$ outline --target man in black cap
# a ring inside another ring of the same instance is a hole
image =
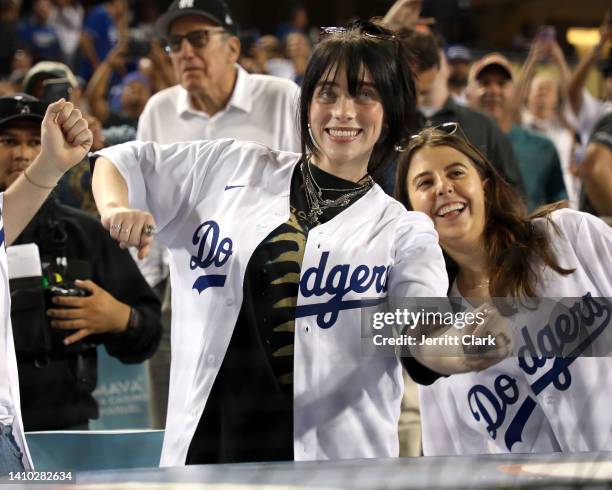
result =
[[[15,241],[13,245],[36,244],[39,249],[30,258],[13,261],[9,258],[9,271],[13,274],[27,260],[38,263],[44,279],[32,275],[11,279],[12,319],[20,383],[21,409],[26,430],[47,430],[77,428],[87,428],[89,420],[98,417],[98,406],[92,395],[96,385],[97,371],[96,344],[103,343],[110,354],[127,363],[141,362],[155,353],[161,334],[160,303],[142,276],[129,253],[119,248],[97,220],[80,211],[60,204],[51,195]],[[33,97],[22,95],[0,98],[0,190],[8,189],[23,175],[41,185],[30,174],[30,167],[41,150],[41,124],[46,106]],[[47,288],[43,288],[43,281],[49,282]]]
[[[226,3],[221,0],[175,0],[157,23],[157,30],[164,37],[178,84],[157,93],[149,99],[139,119],[136,139],[143,141],[154,141],[161,144],[204,139],[231,138],[253,141],[267,145],[274,150],[301,152],[300,141],[296,120],[299,87],[292,81],[271,76],[250,74],[237,64],[240,52],[240,42],[237,36],[238,27]],[[153,423],[155,428],[164,428],[169,382],[169,325],[164,324],[164,334],[159,351],[150,364],[153,400]],[[164,291],[167,274],[163,250],[154,243],[151,254],[138,264],[150,285]],[[169,314],[169,306],[163,310]]]
[[[240,42],[237,36],[238,27],[227,5],[221,0],[175,0],[164,15],[158,18],[157,29],[164,39],[171,58],[178,84],[155,94],[148,102],[139,120],[137,139],[162,143],[227,137],[255,141],[266,145],[275,150],[301,151],[295,121],[298,86],[291,81],[263,75],[251,75],[237,64],[240,53]]]

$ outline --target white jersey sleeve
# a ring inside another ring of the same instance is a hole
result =
[[[389,296],[399,298],[432,297],[446,297],[448,288],[448,277],[446,272],[443,254],[438,242],[438,235],[430,218],[419,212],[407,212],[407,219],[401,219],[396,234],[395,262],[390,270],[388,288]]]
[[[555,211],[552,215],[553,221],[567,238],[573,248],[580,265],[601,293],[608,297],[612,297],[612,228],[600,219],[588,213],[580,212],[567,209]],[[553,242],[555,234],[551,235]]]
[[[149,211],[155,219],[160,240],[168,245],[173,236],[171,224],[177,216],[184,216],[201,198],[202,191],[208,170],[213,162],[245,158],[240,149],[240,144],[226,138],[225,140],[203,141],[160,145],[156,143],[135,141],[101,150],[98,154],[110,160],[117,168],[127,183],[130,207]],[[227,166],[236,167],[235,162],[226,161]]]

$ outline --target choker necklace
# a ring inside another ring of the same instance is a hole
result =
[[[300,167],[306,192],[308,208],[307,218],[310,224],[314,225],[319,224],[319,216],[327,209],[337,207],[343,207],[348,206],[353,198],[365,194],[374,184],[373,179],[368,175],[366,175],[364,184],[352,189],[343,189],[323,188],[318,185],[312,174],[310,167],[310,157],[306,157],[306,162],[302,161]],[[323,191],[330,192],[339,192],[344,193],[335,199],[323,199]]]

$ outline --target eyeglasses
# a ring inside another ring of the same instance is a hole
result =
[[[444,133],[449,136],[456,134],[460,137],[465,141],[469,143],[469,141],[458,122],[447,122],[436,126],[432,126],[424,128],[417,134],[410,136],[410,142],[412,142],[416,139],[422,137],[422,133],[425,131],[431,132],[432,131],[439,131]],[[406,152],[409,148],[398,145],[395,146],[395,151],[401,153]]]
[[[421,136],[422,131],[439,131],[444,133],[449,136],[456,133],[465,140],[468,141],[466,136],[461,128],[460,124],[457,122],[446,122],[436,126],[429,126],[424,128],[417,134],[411,136],[410,138],[411,140]]]
[[[183,35],[171,35],[166,38],[165,43],[166,43],[165,48],[166,52],[171,53],[171,52],[176,53],[180,52],[182,46],[182,42],[185,38],[193,48],[200,49],[205,47],[209,43],[210,39],[213,34],[220,34],[226,32],[224,28],[219,27],[215,28],[210,28],[191,31]]]
[[[356,31],[367,37],[384,40],[393,41],[398,41],[402,38],[395,34],[388,34],[380,31],[375,24],[365,21],[353,22],[350,27],[338,27],[334,26],[326,27],[320,27],[319,35],[321,38],[340,34],[352,31]]]

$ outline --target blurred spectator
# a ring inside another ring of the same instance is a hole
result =
[[[587,143],[596,123],[604,115],[612,110],[612,64],[609,62],[603,66],[603,75],[605,79],[603,101],[592,96],[585,88],[585,84],[588,74],[595,64],[602,56],[604,47],[608,41],[612,41],[612,19],[608,10],[599,29],[600,35],[600,41],[582,59],[572,74],[568,86],[568,93],[570,103],[566,114],[569,122],[575,127],[579,134],[581,143],[584,147]]]
[[[586,153],[578,168],[580,177],[583,181],[584,193],[583,209],[601,216],[612,217],[612,112],[608,112],[596,125],[587,147]]]
[[[270,35],[265,35],[260,37],[253,47],[253,55],[259,67],[259,73],[262,73],[287,79],[294,80],[296,75],[292,62],[284,57],[282,43],[277,37]]]
[[[18,23],[19,19],[19,0],[0,0],[0,76],[4,77],[10,74],[11,70],[11,66],[17,46],[19,35]]]
[[[42,61],[33,66],[27,73],[23,81],[23,92],[47,102],[58,100],[63,97],[71,102],[76,106],[81,108],[81,99],[82,95],[78,80],[68,66],[60,62],[46,61]]]
[[[298,33],[307,34],[309,25],[309,18],[307,10],[301,3],[290,1],[286,3],[287,9],[286,21],[281,23],[277,31],[277,38],[284,41],[287,35],[291,33]]]
[[[140,58],[138,65],[138,71],[142,73],[150,82],[151,86],[151,92],[155,93],[176,84],[175,74],[169,56],[162,47],[160,41],[156,38],[151,40],[151,48],[148,56]]]
[[[109,0],[93,8],[85,18],[80,44],[85,60],[80,73],[87,81],[89,79],[102,60],[106,58],[111,49],[122,39],[127,39],[127,27],[128,7],[127,0]]]
[[[12,95],[22,91],[22,84],[24,76],[21,71],[15,71],[8,77],[0,80],[0,96]]]
[[[549,138],[555,146],[560,159],[564,182],[572,207],[577,208],[579,203],[580,182],[573,172],[575,133],[564,117],[564,108],[567,98],[566,89],[570,76],[570,71],[562,51],[551,33],[544,27],[531,45],[529,54],[522,68],[516,84],[515,97],[516,118],[526,128],[539,133]],[[548,73],[536,74],[536,68],[541,61],[557,68],[559,80]]]
[[[302,82],[308,61],[309,60],[312,48],[310,40],[305,34],[295,32],[287,35],[285,42],[286,46],[286,51],[288,59],[292,62],[295,74],[294,81],[299,84]]]
[[[448,87],[449,71],[442,45],[432,34],[413,30],[409,31],[400,31],[402,40],[408,51],[412,53],[415,59],[413,70],[415,77],[415,86],[417,94],[418,122],[419,127],[434,126],[449,122],[458,122],[468,140],[482,152],[510,182],[514,183],[522,191],[524,190],[520,171],[509,142],[492,119],[477,111],[457,104],[450,94]]]
[[[11,79],[4,78],[6,79],[0,79],[0,97],[4,97],[9,95],[13,95],[19,91],[19,87],[15,86],[10,80]]]
[[[46,60],[55,61],[60,61],[62,57],[58,34],[51,22],[51,12],[52,6],[50,0],[34,0],[31,15],[19,24],[19,36],[22,47],[28,51],[32,56],[34,62]]]
[[[446,53],[449,71],[448,82],[448,88],[455,102],[461,105],[466,105],[467,101],[465,97],[465,90],[467,86],[469,71],[472,59],[470,50],[464,46],[458,45],[454,45],[449,47]]]
[[[500,54],[492,53],[475,62],[471,70],[467,93],[468,102],[473,107],[484,111],[494,118],[502,131],[510,140],[520,168],[527,193],[529,210],[533,210],[538,206],[562,200],[567,198],[560,161],[555,147],[549,139],[516,125],[514,110],[516,97],[512,69],[508,60]]]
[[[86,94],[91,114],[100,120],[104,127],[127,125],[136,128],[138,119],[151,95],[150,81],[142,73],[135,71],[124,76],[121,83],[120,108],[119,112],[113,110],[109,107],[108,96],[109,82],[113,73],[124,71],[127,53],[127,46],[125,42],[120,42],[111,50],[106,58],[98,67],[94,73],[87,87]]]
[[[18,72],[22,73],[24,77],[26,72],[30,70],[34,63],[31,55],[28,51],[21,49],[17,49],[14,54],[11,64],[11,74]]]
[[[76,68],[77,55],[83,24],[84,11],[79,1],[75,0],[53,0],[49,23],[54,27],[57,34],[62,55],[64,62],[74,69]]]
[[[226,3],[220,0],[194,0],[193,5],[187,8],[180,1],[176,0],[158,21],[158,31],[166,40],[176,78],[179,84],[157,93],[147,103],[138,125],[138,139],[163,143],[224,137],[233,137],[258,141],[275,149],[299,151],[299,139],[295,125],[297,86],[289,81],[260,75],[252,76],[236,64],[240,50],[240,42],[236,35],[238,30]]]

